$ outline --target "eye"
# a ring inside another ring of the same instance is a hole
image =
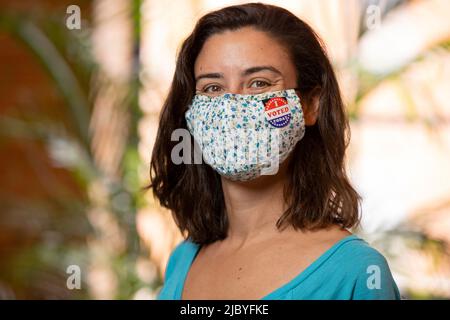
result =
[[[220,89],[221,88],[217,85],[208,85],[210,86],[206,86],[203,90],[203,92],[209,93],[218,92]],[[211,89],[213,90],[208,90]]]
[[[256,80],[252,82],[250,87],[255,88],[263,88],[271,85],[270,84],[270,83],[266,81],[260,80]],[[256,87],[255,85],[256,83]]]

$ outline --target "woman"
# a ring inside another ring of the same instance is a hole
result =
[[[165,272],[165,282],[158,299],[399,299],[399,293],[384,256],[348,230],[359,223],[359,196],[350,184],[344,169],[344,155],[347,144],[348,124],[334,72],[318,37],[308,25],[285,9],[260,3],[248,3],[224,8],[206,15],[199,20],[192,33],[184,42],[178,56],[174,78],[163,108],[151,163],[151,185],[161,204],[171,210],[178,227],[187,237],[171,254]],[[174,161],[174,151],[178,142],[171,138],[177,128],[187,128],[193,137],[192,147],[201,149],[204,162],[193,161],[197,154],[182,154],[184,162]]]

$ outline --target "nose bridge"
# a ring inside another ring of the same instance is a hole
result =
[[[227,86],[226,90],[228,93],[237,94],[242,94],[243,92],[243,87],[241,83],[241,79],[239,77],[235,76],[231,78],[230,78],[229,82]]]
[[[241,77],[241,66],[231,65],[224,70],[223,71],[224,75],[225,85],[224,91],[227,93],[236,94],[242,94],[244,89],[243,80]]]

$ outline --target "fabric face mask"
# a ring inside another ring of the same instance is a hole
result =
[[[294,89],[289,89],[252,95],[226,93],[219,96],[195,95],[185,114],[188,128],[191,134],[202,151],[204,161],[221,175],[231,180],[244,181],[254,179],[262,175],[274,174],[278,171],[278,167],[293,150],[297,142],[303,138],[305,131],[305,124],[300,99]]]

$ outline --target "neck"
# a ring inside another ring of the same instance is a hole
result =
[[[262,176],[254,180],[245,182],[233,181],[222,178],[222,185],[229,224],[227,239],[230,242],[236,243],[240,247],[251,242],[264,239],[280,232],[276,227],[276,223],[286,208],[283,193],[284,188],[287,178],[285,166],[280,166],[279,172],[275,175]]]

